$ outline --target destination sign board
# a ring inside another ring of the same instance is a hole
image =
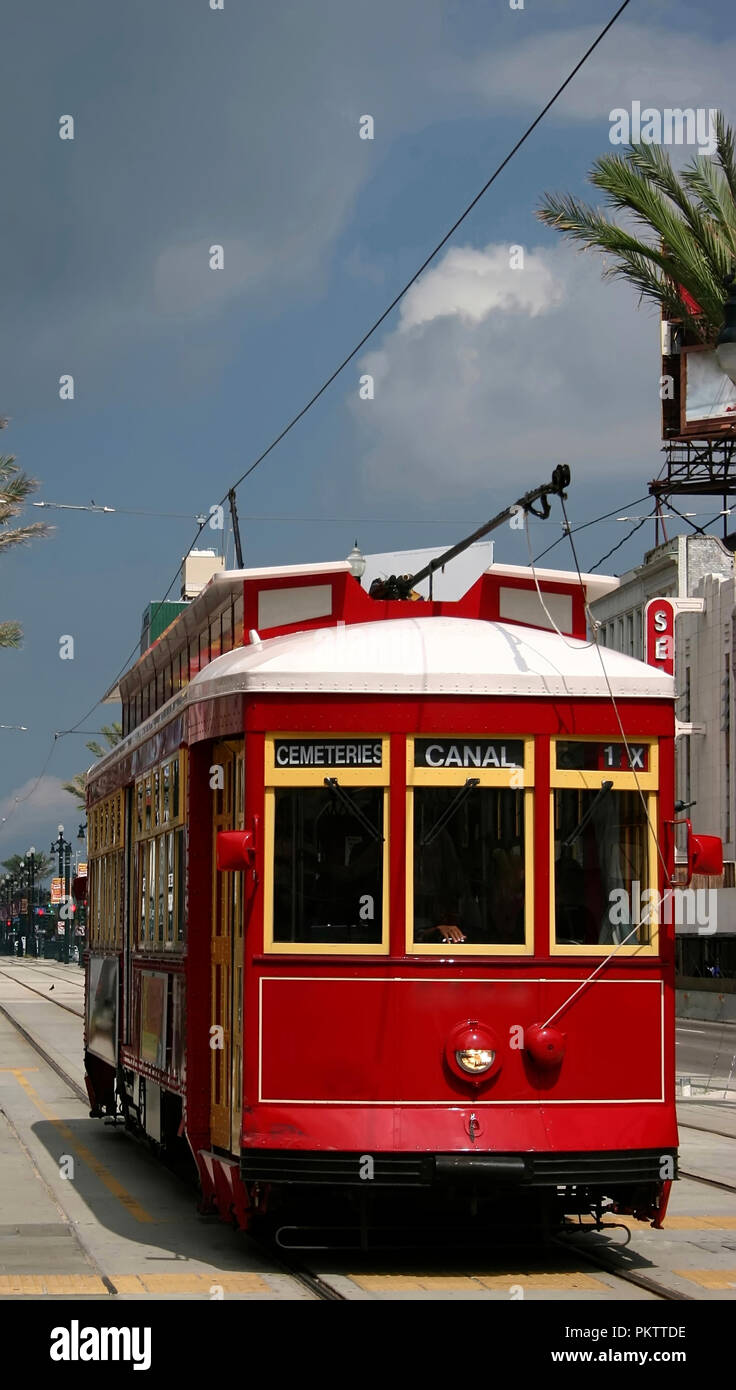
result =
[[[556,745],[556,763],[558,770],[623,771],[640,771],[645,772],[649,770],[649,750],[648,745],[630,743],[627,748],[623,743],[615,742],[558,741]]]
[[[414,745],[414,764],[416,768],[438,769],[443,768],[518,769],[523,767],[523,740],[508,740],[454,737],[447,739],[416,739]]]
[[[283,769],[353,767],[381,768],[382,764],[382,741],[357,739],[276,739],[274,746],[274,760],[276,768]]]

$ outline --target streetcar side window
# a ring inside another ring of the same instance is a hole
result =
[[[423,734],[407,741],[406,924],[406,953],[446,955],[448,947],[463,954],[530,954],[533,948],[534,884],[533,859],[535,760],[533,738],[527,736],[446,731],[435,735]]]
[[[651,899],[643,894],[649,889],[648,836],[647,813],[637,790],[578,790],[570,788],[554,792],[555,879],[555,937],[557,944],[598,945],[649,944],[652,934],[649,912],[645,911]]]
[[[525,839],[524,792],[517,789],[475,786],[464,797],[455,786],[418,786],[414,793],[413,841],[414,913],[414,943],[436,944],[448,941],[469,947],[525,943]]]
[[[551,797],[551,950],[563,954],[604,954],[617,947],[623,954],[644,951],[652,955],[658,947],[659,863],[656,848],[658,808],[659,752],[657,739],[583,737],[552,739],[550,765]]]
[[[124,840],[124,793],[121,789],[88,811],[89,838],[88,921],[90,946],[94,949],[120,949],[123,938],[124,881],[125,867]]]
[[[184,754],[180,753],[138,779],[135,785],[134,847],[131,898],[134,921],[134,936],[141,948],[148,950],[175,948],[185,940],[185,879],[186,843],[183,823],[184,815],[182,771]]]
[[[275,790],[273,882],[273,942],[315,945],[380,945],[383,936],[384,810],[384,788],[350,786],[348,799],[326,786],[279,787]]]

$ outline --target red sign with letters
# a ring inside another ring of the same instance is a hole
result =
[[[666,598],[654,598],[647,603],[645,624],[646,640],[645,656],[647,662],[670,675],[674,674],[674,636],[675,614],[674,606],[671,600]]]

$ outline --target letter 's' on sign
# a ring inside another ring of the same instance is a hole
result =
[[[647,603],[645,624],[646,640],[645,660],[671,676],[674,672],[674,641],[675,611],[673,603],[668,598],[654,598]]]

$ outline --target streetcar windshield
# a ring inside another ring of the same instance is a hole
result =
[[[275,789],[273,941],[312,944],[380,944],[383,934],[383,816],[384,792],[382,787],[341,789],[337,779],[330,779],[334,786]]]
[[[649,883],[646,812],[637,790],[593,790],[561,789],[554,792],[555,858],[555,928],[557,944],[618,944],[625,939],[630,946],[650,942],[652,933],[648,919]]]
[[[524,944],[525,928],[524,799],[522,791],[478,785],[470,778],[465,786],[419,786],[414,789],[414,942],[432,944],[448,941],[462,945]]]

